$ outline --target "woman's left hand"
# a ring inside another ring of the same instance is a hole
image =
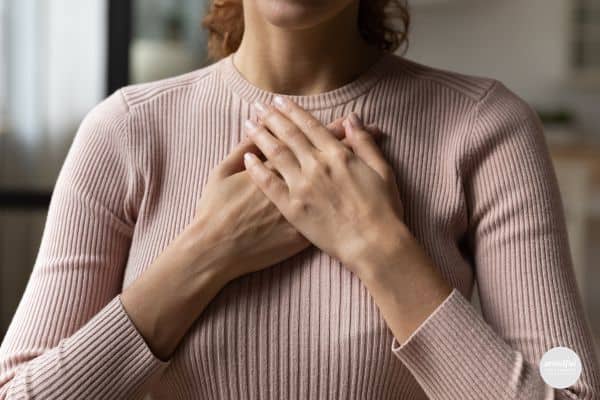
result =
[[[276,108],[262,104],[254,104],[263,126],[246,121],[246,132],[273,166],[274,170],[267,168],[256,155],[249,153],[244,157],[246,167],[252,179],[292,225],[309,241],[342,263],[359,277],[366,286],[395,337],[400,343],[404,342],[449,295],[452,288],[403,222],[403,211],[393,171],[372,138],[364,129],[360,120],[353,114],[345,121],[346,139],[352,151],[334,139],[330,131],[315,117],[288,99],[281,99]]]
[[[404,233],[402,205],[392,169],[356,114],[345,120],[346,136],[351,149],[341,144],[317,118],[288,99],[278,97],[274,102],[276,108],[266,104],[254,104],[262,125],[247,121],[245,125],[247,134],[270,162],[279,175],[264,165],[256,155],[248,153],[245,158],[245,165],[253,180],[295,228],[311,242],[356,272],[379,245],[385,242],[385,238],[397,237]]]

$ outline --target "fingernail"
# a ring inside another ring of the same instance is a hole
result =
[[[246,119],[244,123],[245,128],[250,132],[254,132],[258,127],[258,125],[253,121],[249,119]]]
[[[278,108],[284,111],[288,109],[289,108],[289,104],[288,100],[283,97],[284,96],[276,95],[273,100],[273,104]]]
[[[356,127],[361,128],[362,128],[362,122],[358,116],[353,112],[351,112],[349,118],[351,124]]]
[[[257,99],[254,103],[254,107],[256,110],[258,115],[262,116],[266,114],[268,110],[265,104],[258,100]]]
[[[257,163],[256,162],[256,161],[253,154],[248,152],[247,151],[244,155],[244,159],[246,163],[253,164]]]
[[[353,126],[349,118],[344,118],[342,121],[342,126],[346,129],[352,130]]]

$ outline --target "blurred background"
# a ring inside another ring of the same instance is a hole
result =
[[[206,65],[206,33],[199,25],[208,0],[0,0],[0,341],[3,336],[25,287],[38,250],[50,196],[59,170],[78,126],[85,114],[96,104],[119,87],[183,73]],[[413,21],[408,58],[434,66],[460,72],[497,78],[534,106],[542,118],[561,188],[578,284],[597,342],[600,346],[600,0],[500,0],[491,2],[474,0],[412,0]]]

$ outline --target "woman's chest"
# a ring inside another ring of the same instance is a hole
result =
[[[386,398],[393,395],[384,391],[402,382],[407,394],[418,386],[390,351],[392,336],[372,299],[360,280],[339,263],[317,249],[310,248],[298,255],[262,271],[241,277],[225,287],[203,312],[185,338],[166,377],[173,382],[181,380],[180,390],[191,380],[197,383],[205,398],[245,398],[241,393],[277,390],[280,398],[360,398],[369,390],[381,390],[374,398]],[[209,173],[228,153],[239,140],[242,134],[238,127],[244,120],[227,120],[222,126],[229,129],[215,129],[197,136],[188,131],[171,138],[163,137],[147,148],[156,153],[144,167],[144,191],[124,279],[124,287],[132,283],[191,221]],[[406,222],[446,277],[456,286],[472,287],[471,268],[461,255],[456,239],[463,228],[465,212],[453,163],[435,151],[439,143],[426,143],[400,129],[389,130],[387,140],[381,143],[382,149],[395,170],[406,215]]]
[[[145,133],[144,140],[140,140],[138,158],[142,178],[139,186],[143,192],[138,204],[136,226],[131,248],[131,257],[124,280],[125,285],[131,283],[172,240],[192,221],[205,184],[211,171],[225,158],[244,135],[241,128],[246,117],[250,117],[250,110],[238,109],[236,115],[213,116],[207,121],[186,124],[182,122],[165,124],[181,126],[181,130],[165,132],[160,129],[161,124],[152,124],[154,130]],[[464,235],[467,223],[467,212],[465,199],[456,166],[456,146],[447,141],[448,134],[427,135],[417,126],[376,115],[369,120],[383,128],[384,134],[378,141],[382,151],[394,171],[404,209],[405,222],[434,258],[441,263],[451,262],[456,267],[456,258],[461,256],[458,243]],[[340,112],[321,112],[316,114],[324,124],[344,113]]]

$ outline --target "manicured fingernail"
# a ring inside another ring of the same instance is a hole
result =
[[[362,122],[358,116],[353,112],[351,112],[349,118],[351,124],[355,127],[362,128]]]
[[[250,132],[254,132],[258,127],[258,125],[253,121],[249,119],[246,119],[244,123],[245,128]]]
[[[257,162],[256,161],[255,157],[252,153],[246,152],[244,155],[244,159],[246,163],[253,165]]]
[[[257,112],[258,115],[262,116],[266,114],[268,110],[265,104],[258,100],[257,99],[254,103],[254,107]]]
[[[350,118],[344,118],[342,121],[342,125],[345,129],[350,130],[353,128],[353,127],[349,119]]]
[[[284,111],[288,109],[289,108],[289,104],[288,100],[283,97],[284,96],[276,95],[273,100],[273,104],[278,108]]]

